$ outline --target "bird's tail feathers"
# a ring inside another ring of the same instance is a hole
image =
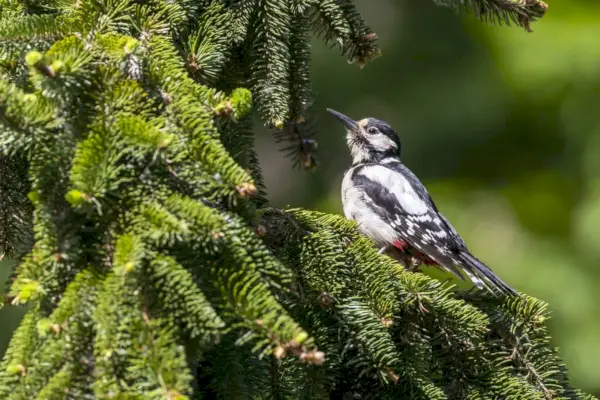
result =
[[[463,261],[463,270],[478,288],[482,289],[486,289],[494,292],[493,288],[496,288],[505,294],[516,296],[517,292],[496,275],[492,270],[483,263],[468,252],[464,252],[460,254],[461,261]]]

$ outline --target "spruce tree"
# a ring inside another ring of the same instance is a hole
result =
[[[14,400],[45,399],[368,399],[528,399],[591,398],[570,386],[567,373],[548,337],[546,304],[526,295],[508,300],[476,291],[459,291],[423,274],[407,272],[358,233],[355,224],[341,217],[303,209],[278,210],[269,205],[253,143],[253,112],[257,113],[302,168],[313,168],[316,145],[307,126],[311,93],[309,70],[311,34],[318,35],[361,66],[378,55],[375,36],[350,0],[0,0],[0,243],[2,254],[18,260],[4,302],[28,307],[0,365],[0,398]],[[525,29],[547,9],[539,0],[436,0],[439,4],[470,10],[484,20],[519,24]]]

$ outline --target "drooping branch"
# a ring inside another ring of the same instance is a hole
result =
[[[527,31],[531,31],[530,24],[543,16],[549,6],[544,1],[538,0],[433,0],[437,4],[471,12],[484,21],[495,23],[502,23],[507,25],[516,24],[523,27]]]

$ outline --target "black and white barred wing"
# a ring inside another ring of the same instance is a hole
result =
[[[387,219],[402,240],[460,278],[464,279],[457,266],[468,275],[471,280],[481,289],[485,288],[493,291],[490,287],[495,287],[506,293],[513,295],[517,293],[503,281],[488,267],[469,252],[464,241],[444,216],[439,213],[427,191],[415,175],[402,164],[398,163],[389,165],[376,165],[365,168],[358,173],[360,182],[367,201],[378,205],[377,212],[382,214],[382,218]]]
[[[457,256],[461,246],[461,242],[457,242],[454,231],[447,226],[446,220],[439,215],[426,190],[414,175],[406,173],[397,167],[384,165],[372,165],[362,169],[355,174],[355,183],[361,187],[367,202],[376,205],[375,209],[393,228],[397,232],[400,239],[427,256],[443,267],[463,278],[454,266],[461,263]]]

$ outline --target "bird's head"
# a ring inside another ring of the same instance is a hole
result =
[[[386,158],[399,158],[401,144],[398,136],[396,132],[387,122],[373,118],[366,118],[356,121],[341,113],[331,109],[326,109],[346,126],[347,134],[347,142],[353,160],[353,164],[369,162],[378,162]]]

